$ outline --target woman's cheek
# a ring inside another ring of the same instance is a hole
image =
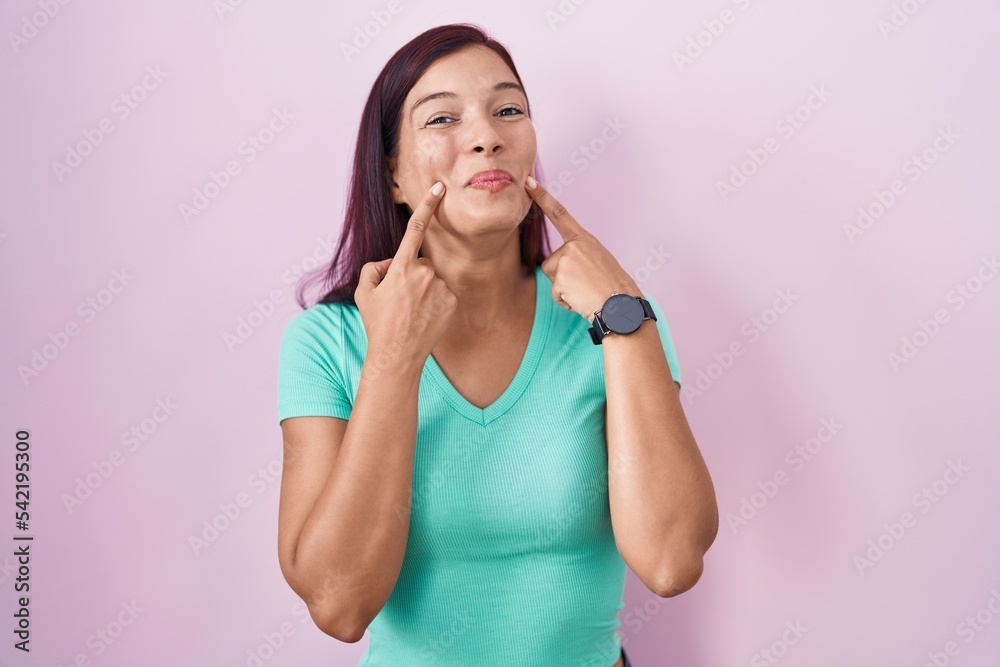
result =
[[[452,229],[449,213],[450,207],[448,200],[447,191],[445,195],[438,205],[433,215],[430,225],[437,224],[447,229]]]
[[[430,167],[432,167],[440,152],[439,147],[439,140],[432,136],[425,136],[419,138],[414,147],[414,153],[412,163],[416,167],[422,171],[426,171]]]

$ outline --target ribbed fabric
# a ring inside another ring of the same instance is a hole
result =
[[[602,346],[591,343],[588,320],[553,303],[549,278],[536,266],[536,308],[528,347],[513,381],[494,403],[481,410],[456,391],[431,355],[424,365],[418,396],[418,422],[409,535],[400,577],[385,606],[369,626],[370,643],[358,667],[611,667],[620,655],[619,621],[626,571],[613,537],[607,489],[606,398]],[[278,380],[278,420],[296,416],[350,417],[367,348],[367,338],[359,311],[347,303],[317,305],[296,315],[287,325],[281,341]],[[656,301],[647,296],[658,319],[656,323],[674,381],[680,382],[680,370],[667,323]]]

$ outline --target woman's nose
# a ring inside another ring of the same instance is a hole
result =
[[[504,144],[503,137],[498,131],[491,117],[484,115],[477,115],[467,126],[469,133],[469,140],[475,151],[480,153],[485,151],[496,152],[502,148]]]

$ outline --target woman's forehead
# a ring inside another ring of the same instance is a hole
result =
[[[477,47],[472,47],[444,56],[430,65],[410,91],[408,96],[412,101],[429,94],[439,92],[453,92],[457,94],[487,94],[493,91],[495,85],[503,81],[517,81],[512,72],[503,60],[493,50]]]

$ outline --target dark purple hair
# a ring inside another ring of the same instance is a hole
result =
[[[364,108],[357,139],[344,224],[331,264],[309,271],[296,288],[296,300],[303,309],[307,308],[304,294],[311,284],[321,281],[326,294],[316,303],[353,302],[362,266],[367,262],[383,260],[393,256],[398,248],[411,214],[407,205],[394,203],[391,190],[392,180],[385,158],[397,156],[402,108],[407,95],[428,67],[439,58],[469,46],[478,45],[490,48],[500,56],[523,87],[521,80],[507,49],[474,24],[459,23],[440,26],[428,30],[408,42],[391,57],[375,80]],[[533,200],[529,211],[519,225],[521,264],[527,268],[537,267],[551,252],[542,210]],[[539,183],[544,183],[541,167],[536,158],[535,174]],[[531,118],[530,101],[525,112]]]

